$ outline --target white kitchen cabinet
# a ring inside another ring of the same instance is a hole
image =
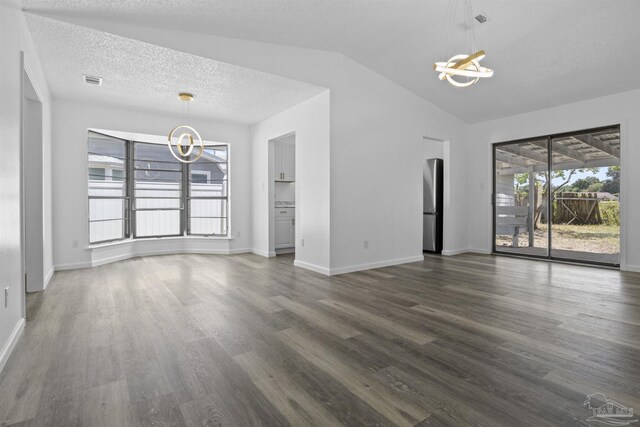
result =
[[[295,181],[295,144],[282,144],[282,164],[283,174],[284,180],[289,181]]]
[[[274,180],[279,181],[295,181],[295,144],[291,143],[277,142],[274,145]]]
[[[295,208],[276,208],[275,223],[275,249],[295,247]]]

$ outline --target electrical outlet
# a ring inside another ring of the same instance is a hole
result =
[[[304,238],[302,239],[301,240],[301,247],[304,247],[305,242]]]
[[[4,291],[4,307],[7,308],[8,306],[9,291],[9,287],[6,287]]]
[[[241,232],[239,231],[237,231],[237,236],[238,238],[241,237]]]
[[[78,248],[79,244],[78,240],[73,240],[72,245],[73,248]]]
[[[369,242],[368,240],[364,240],[363,244],[364,248],[364,249],[368,249],[369,247]]]

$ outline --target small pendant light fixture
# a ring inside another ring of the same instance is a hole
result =
[[[193,127],[185,125],[178,125],[169,132],[168,139],[168,148],[173,157],[183,163],[194,163],[204,154],[204,144],[200,135]],[[189,93],[179,93],[179,97],[186,105],[188,111],[188,103],[193,100],[193,95]],[[194,154],[194,149],[198,151],[193,158],[192,155]]]
[[[471,54],[458,54],[443,62],[436,62],[433,67],[439,74],[438,76],[440,80],[445,80],[456,87],[468,87],[474,84],[481,78],[490,78],[493,74],[493,70],[481,66],[479,62],[486,56],[484,50],[476,50],[476,39],[471,4],[471,0],[453,0],[449,0],[448,10],[449,22],[446,30],[449,31],[455,26],[457,3],[461,1],[464,6],[466,24],[468,28],[468,32]],[[467,81],[456,80],[454,76],[466,77]],[[449,33],[445,39],[443,34],[443,42],[449,39]],[[440,45],[444,46],[444,42]]]

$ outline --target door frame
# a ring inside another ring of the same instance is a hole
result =
[[[24,51],[21,51],[21,71],[20,104],[20,140],[19,161],[20,215],[20,233],[21,255],[21,286],[23,298],[22,315],[26,320],[26,301],[27,285],[26,281],[27,257],[26,214],[26,202],[27,194],[25,173],[26,173],[25,163],[27,158],[25,125],[27,120],[26,113],[26,98],[27,94],[25,90],[26,85],[29,84],[33,90],[37,99],[32,101],[40,104],[41,108],[40,123],[42,135],[44,137],[44,100],[42,91],[39,86],[32,68]],[[43,151],[40,151],[40,155],[43,156]],[[44,251],[44,240],[42,243]],[[45,272],[43,270],[43,281]],[[44,212],[42,212],[43,218],[44,221]],[[44,231],[44,222],[43,224],[43,233]],[[44,198],[42,202],[44,205]]]
[[[531,258],[559,262],[573,263],[596,266],[619,268],[624,265],[626,259],[624,255],[625,243],[623,239],[626,223],[624,219],[626,213],[623,204],[624,197],[619,197],[620,209],[620,219],[619,258],[617,264],[553,256],[552,249],[552,191],[548,191],[547,198],[547,216],[549,223],[548,232],[547,255],[522,254],[498,251],[496,245],[496,233],[497,229],[496,218],[496,192],[497,188],[496,175],[496,149],[503,146],[547,139],[547,169],[550,178],[547,185],[551,186],[551,174],[553,150],[552,143],[553,139],[584,133],[596,132],[617,127],[620,137],[620,196],[624,191],[623,157],[623,123],[609,125],[571,131],[567,131],[556,133],[492,143],[491,148],[492,169],[491,208],[492,218],[491,255],[510,256],[524,258]]]

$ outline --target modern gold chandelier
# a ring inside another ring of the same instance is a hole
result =
[[[474,25],[474,21],[471,4],[471,0],[462,0],[464,7],[466,24],[468,31],[470,46],[472,54],[458,54],[451,57],[446,61],[434,63],[434,68],[439,74],[438,76],[440,80],[445,80],[456,87],[468,87],[474,84],[481,78],[488,78],[493,76],[493,70],[480,65],[480,62],[486,55],[483,50],[476,50],[476,39]],[[449,31],[455,26],[456,12],[458,0],[450,0],[448,8],[449,21],[448,26],[445,30]],[[466,81],[454,79],[455,76],[466,78]],[[449,33],[446,38],[445,40],[450,40]],[[440,45],[444,46],[444,42]]]
[[[197,161],[204,153],[204,144],[200,135],[193,127],[185,125],[178,125],[171,130],[168,136],[168,148],[173,157],[183,163],[192,163]],[[188,110],[188,104],[193,98],[192,94],[183,92],[178,95],[181,101],[185,102]],[[198,151],[194,154],[194,150]]]

